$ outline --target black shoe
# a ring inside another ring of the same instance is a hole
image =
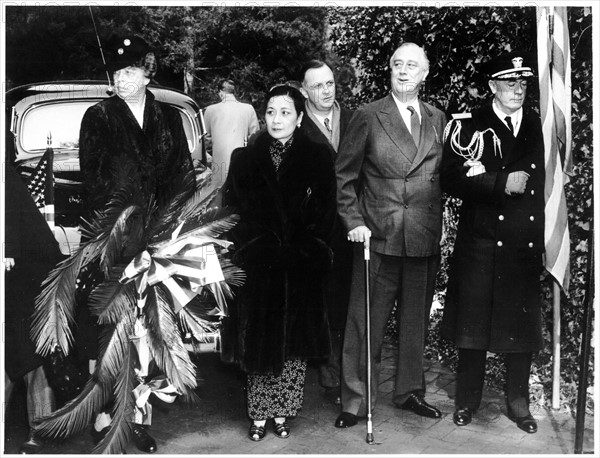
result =
[[[474,411],[467,407],[465,408],[459,408],[454,412],[453,419],[454,423],[458,426],[465,426],[471,423]]]
[[[44,446],[44,442],[32,431],[30,431],[29,436],[27,441],[22,444],[19,450],[19,454],[35,454],[40,453]]]
[[[105,426],[102,430],[98,431],[92,426],[91,430],[91,434],[94,445],[97,445],[106,435],[110,429],[110,426]]]
[[[346,428],[351,427],[357,424],[358,420],[357,416],[351,413],[346,412],[342,412],[338,417],[335,422],[335,427],[340,428]]]
[[[136,446],[140,451],[147,453],[155,453],[157,450],[157,446],[155,440],[149,435],[144,426],[133,422],[133,439]]]
[[[406,410],[410,410],[417,414],[421,416],[432,418],[441,418],[441,412],[436,408],[430,405],[426,402],[422,396],[412,393],[404,403],[399,408]]]
[[[519,417],[514,416],[509,410],[508,414],[508,418],[514,422],[515,422],[518,427],[522,430],[528,433],[532,434],[537,432],[537,423],[531,414],[525,416]]]
[[[253,423],[250,427],[248,435],[249,438],[254,441],[260,441],[264,438],[266,434],[266,430],[265,425],[261,426],[259,426]]]

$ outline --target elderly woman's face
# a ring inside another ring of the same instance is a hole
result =
[[[119,70],[114,73],[114,78],[115,90],[118,96],[124,100],[133,102],[140,98],[145,93],[145,89],[150,80],[145,75],[144,69],[131,66]]]
[[[265,119],[268,131],[271,136],[283,143],[287,142],[293,134],[297,126],[301,121],[303,113],[297,114],[292,98],[283,95],[273,97],[268,101],[265,115]]]

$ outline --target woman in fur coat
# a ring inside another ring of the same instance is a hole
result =
[[[248,434],[255,442],[264,438],[266,420],[273,418],[275,436],[289,438],[290,430],[285,418],[295,416],[302,405],[307,359],[327,357],[330,347],[324,293],[325,276],[332,263],[332,253],[327,243],[335,218],[335,179],[332,159],[326,147],[312,142],[298,131],[304,111],[304,98],[297,89],[283,85],[274,88],[267,94],[265,116],[268,131],[261,134],[252,145],[234,150],[223,196],[223,205],[232,205],[240,215],[240,221],[229,234],[236,247],[233,261],[246,271],[246,282],[237,295],[237,301],[231,312],[231,353],[225,358],[234,359],[248,375],[247,384],[248,415],[253,421]]]

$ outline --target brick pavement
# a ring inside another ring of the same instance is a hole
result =
[[[151,433],[157,441],[159,454],[229,455],[240,454],[318,454],[398,454],[402,455],[433,454],[511,454],[566,455],[573,454],[575,429],[575,422],[570,414],[540,408],[532,412],[538,423],[538,433],[530,435],[519,430],[505,415],[505,405],[501,394],[487,391],[484,395],[484,404],[469,426],[458,428],[452,423],[454,382],[454,374],[437,363],[427,362],[426,378],[428,385],[427,400],[442,411],[443,417],[436,420],[422,418],[412,413],[395,408],[391,401],[392,396],[395,356],[393,347],[386,344],[380,380],[378,403],[373,412],[374,445],[367,445],[365,420],[354,427],[340,430],[332,426],[340,409],[325,399],[318,384],[315,368],[309,366],[303,408],[299,416],[289,422],[293,432],[287,440],[276,438],[269,427],[265,440],[253,443],[246,436],[249,425],[245,411],[243,386],[244,376],[233,367],[220,363],[217,354],[196,355],[196,359],[203,381],[197,391],[201,400],[199,406],[187,407],[177,404],[155,404]],[[16,453],[26,433],[26,422],[23,409],[14,404],[6,415],[5,454]],[[92,448],[89,429],[58,444],[49,444],[43,451],[49,454],[87,454]],[[594,419],[587,417],[586,422],[584,452],[594,452]],[[131,444],[127,450],[128,455],[139,453]]]

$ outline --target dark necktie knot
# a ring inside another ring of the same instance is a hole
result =
[[[511,118],[510,116],[507,116],[504,118],[507,125],[510,131],[514,134],[514,129]]]
[[[330,123],[329,117],[324,119],[324,124],[328,131],[331,132],[332,130]]]

